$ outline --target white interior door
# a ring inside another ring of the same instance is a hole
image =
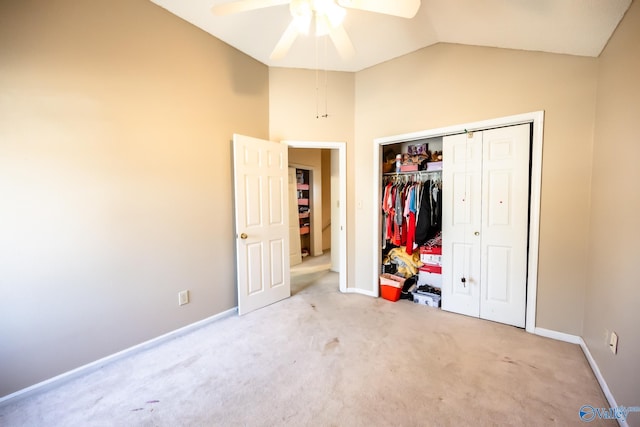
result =
[[[236,226],[237,276],[238,296],[238,311],[241,315],[281,300],[290,296],[288,222],[288,158],[287,145],[234,134],[233,140],[234,150],[234,179]]]
[[[525,327],[529,195],[529,178],[530,126],[522,125],[488,130],[483,132],[482,192],[481,267],[481,290],[480,317],[486,319],[521,327]]]
[[[302,263],[299,219],[299,215],[297,201],[297,191],[296,168],[288,167],[288,183],[289,189],[288,193],[289,215],[289,231],[290,253],[290,267]]]
[[[443,138],[443,165],[442,188],[443,207],[442,228],[443,243],[442,250],[442,309],[475,317],[480,316],[480,282],[481,276],[480,265],[481,243],[479,233],[481,228],[482,148],[482,132],[476,132],[472,134],[459,134]]]
[[[443,138],[443,263],[442,309],[450,311],[521,327],[525,326],[526,305],[529,190],[529,124],[472,133],[472,138],[466,133]]]

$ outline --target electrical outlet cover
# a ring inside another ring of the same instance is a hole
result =
[[[179,305],[184,305],[189,303],[189,292],[188,290],[184,290],[184,291],[179,292]]]
[[[618,338],[617,334],[614,332],[612,332],[610,338],[609,347],[610,345],[610,350],[611,350],[613,354],[617,354],[617,350]]]

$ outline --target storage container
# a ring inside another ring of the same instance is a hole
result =
[[[442,268],[439,266],[426,264],[419,268],[418,281],[418,285],[430,285],[434,287],[441,288],[442,286]]]
[[[441,170],[443,169],[442,162],[440,161],[436,162],[428,162],[427,165],[427,171],[432,171]]]
[[[402,286],[404,286],[405,278],[393,275],[388,273],[385,273],[380,276],[380,295],[381,297],[390,301],[395,301],[399,300],[401,293]]]
[[[442,264],[442,246],[434,246],[430,247],[422,246],[420,249],[420,261],[426,264],[441,266]]]
[[[401,293],[401,288],[385,285],[380,285],[380,291],[381,297],[387,300],[392,301],[394,302],[399,300]]]
[[[428,293],[421,293],[413,292],[413,298],[414,303],[425,305],[432,307],[440,307],[441,296],[436,294]]]

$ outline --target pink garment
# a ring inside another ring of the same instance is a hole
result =
[[[416,222],[414,213],[410,211],[407,223],[407,229],[408,227],[407,233],[406,252],[408,255],[412,255],[415,235],[415,228]]]

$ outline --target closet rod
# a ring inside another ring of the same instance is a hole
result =
[[[398,172],[392,172],[384,173],[383,176],[399,176],[418,175],[419,175],[441,174],[443,170],[438,170],[426,171],[422,170],[420,171]]]

